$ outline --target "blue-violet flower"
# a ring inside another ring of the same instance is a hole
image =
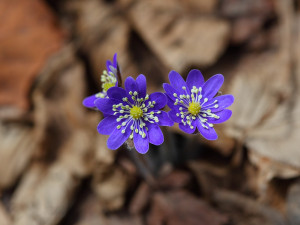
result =
[[[98,133],[110,136],[107,141],[107,147],[113,150],[118,148],[129,138],[133,139],[134,145],[137,151],[143,154],[147,152],[149,148],[149,143],[156,145],[162,144],[164,140],[163,134],[159,126],[172,126],[174,123],[169,117],[167,113],[161,110],[167,103],[167,98],[163,93],[157,92],[150,94],[151,95],[146,94],[146,79],[144,75],[139,75],[135,81],[132,77],[128,77],[125,81],[125,89],[118,87],[112,87],[107,92],[108,98],[101,98],[96,100],[94,105],[107,116],[98,124]]]
[[[219,74],[213,76],[205,82],[203,76],[199,70],[191,70],[188,75],[185,83],[184,79],[175,71],[170,71],[169,76],[170,84],[164,84],[163,86],[168,97],[168,105],[171,109],[168,114],[172,120],[178,123],[181,130],[187,133],[195,133],[196,127],[203,137],[209,140],[215,140],[219,137],[213,128],[214,124],[221,123],[229,119],[232,115],[232,111],[226,108],[230,106],[234,101],[234,97],[231,95],[223,95],[215,97],[223,83],[224,79],[223,75]]]
[[[106,65],[106,70],[104,70],[101,76],[102,87],[102,91],[93,95],[86,97],[83,101],[83,105],[86,107],[93,108],[97,107],[95,105],[95,100],[99,98],[106,98],[107,96],[107,90],[112,87],[118,86],[117,75],[118,71],[117,54],[118,53],[115,53],[113,58],[113,62],[112,62],[109,60],[107,60]]]

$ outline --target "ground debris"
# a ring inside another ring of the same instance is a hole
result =
[[[281,225],[299,223],[299,187],[300,163],[299,159],[300,113],[299,95],[300,79],[300,5],[298,0],[209,0],[150,0],[34,0],[25,1],[13,0],[8,3],[0,3],[1,14],[0,51],[0,169],[0,224],[7,225],[130,225],[241,225]],[[136,77],[140,74],[146,74],[148,92],[163,91],[162,82],[168,82],[168,72],[175,69],[185,77],[192,68],[200,69],[206,79],[220,72],[225,78],[221,94],[233,94],[236,100],[230,108],[233,112],[231,119],[224,124],[215,126],[219,137],[217,141],[206,141],[200,134],[192,135],[183,133],[177,126],[162,129],[165,140],[162,146],[150,146],[150,151],[145,155],[134,155],[123,146],[117,151],[110,151],[106,145],[108,136],[97,133],[97,125],[103,116],[99,111],[83,108],[82,103],[84,97],[95,93],[101,89],[100,76],[108,59],[112,59],[114,53],[118,53],[118,60],[123,80],[128,76]]]
[[[166,223],[172,225],[186,224],[195,225],[193,224],[219,225],[226,224],[228,218],[210,207],[204,202],[200,200],[186,192],[182,191],[172,191],[174,192],[162,193],[156,193],[153,197],[153,205],[150,213],[148,217],[148,225],[158,225]]]

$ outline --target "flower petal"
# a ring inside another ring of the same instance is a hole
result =
[[[168,112],[169,116],[174,122],[181,123],[181,118],[179,115],[179,117],[175,114],[178,113],[179,113],[179,111],[172,109],[172,110]]]
[[[154,114],[158,117],[159,121],[157,124],[161,126],[173,126],[174,124],[174,123],[169,117],[168,113],[164,112],[166,111],[161,111],[161,113],[159,114]]]
[[[203,84],[202,93],[203,99],[206,98],[209,100],[215,96],[222,85],[224,81],[224,79],[223,75],[219,74],[216,74],[206,81],[204,85]]]
[[[103,120],[102,119],[98,125],[97,129],[100,134],[106,135],[110,135],[114,130],[120,122],[118,122],[115,120],[119,117],[117,116],[107,116]]]
[[[136,78],[136,82],[138,87],[138,93],[139,93],[138,97],[140,98],[144,98],[146,95],[146,77],[142,74],[141,74]]]
[[[122,98],[127,97],[127,93],[126,92],[123,88],[119,87],[112,87],[107,90],[107,94],[109,98],[117,99],[121,101],[123,101]]]
[[[159,126],[155,124],[149,123],[147,123],[148,131],[149,142],[152,144],[157,145],[161,145],[164,141],[164,137],[162,132]]]
[[[226,121],[231,117],[232,113],[232,111],[228,109],[225,109],[219,112],[213,113],[220,117],[219,119],[211,118],[207,118],[208,120],[207,122],[215,124],[222,123]]]
[[[187,86],[186,83],[180,74],[175,71],[171,71],[169,74],[169,80],[171,84],[178,92],[182,94],[186,94],[186,91],[182,89],[182,87],[186,87],[187,92],[190,94],[190,91]]]
[[[194,85],[195,86],[198,88],[203,86],[204,82],[204,78],[202,74],[199,70],[194,69],[190,71],[187,77],[187,78],[186,82],[188,87],[190,88],[188,89],[192,89]]]
[[[94,102],[95,102],[96,99],[99,99],[95,96],[97,95],[92,95],[87,97],[83,100],[82,104],[86,107],[92,108],[96,107]]]
[[[173,94],[175,93],[179,96],[180,94],[176,89],[169,84],[165,83],[164,82],[163,87],[166,92],[166,95],[171,99],[174,101],[176,101],[176,99]]]
[[[153,101],[157,102],[155,103],[153,108],[151,109],[155,110],[156,109],[160,109],[164,107],[167,103],[167,99],[165,95],[163,93],[159,92],[155,92],[151,94],[150,93],[149,100],[149,101]],[[148,103],[148,101],[144,103],[147,105]]]
[[[167,98],[167,105],[172,109],[177,109],[178,107],[174,105],[174,101],[167,95],[166,94]]]
[[[149,143],[148,136],[147,132],[145,132],[146,136],[144,139],[139,133],[133,132],[134,133],[133,137],[134,145],[136,149],[139,153],[144,154],[149,150]]]
[[[116,99],[102,98],[100,98],[95,101],[95,103],[96,107],[102,112],[109,115],[113,115],[114,113],[114,111],[112,109],[114,104],[118,104],[122,102],[121,101]]]
[[[134,92],[134,91],[138,92],[139,91],[138,88],[136,81],[131,77],[127,77],[125,81],[125,89],[128,94],[130,91]]]
[[[179,123],[179,128],[183,131],[190,134],[194,133],[194,132],[196,128],[196,126],[195,121],[192,122],[193,128],[192,130],[188,124],[184,125],[183,123]]]
[[[213,98],[204,104],[202,105],[202,109],[209,109],[213,112],[217,112],[222,110],[232,105],[234,101],[234,97],[231,95],[224,95],[220,96]],[[215,108],[215,106],[216,105],[219,107]],[[213,102],[218,101],[215,103]]]
[[[109,60],[107,60],[106,63],[106,67],[108,72],[112,72],[111,69],[112,66],[113,68],[112,62]]]
[[[125,130],[125,133],[122,133],[122,128],[120,129],[115,128],[114,130],[109,137],[107,141],[107,147],[112,150],[115,150],[119,148],[129,137],[132,131],[131,131],[130,127],[132,123],[132,121],[130,121]]]
[[[113,64],[112,64],[114,68],[117,68],[117,53],[115,53],[113,57]]]
[[[203,127],[200,120],[197,120],[196,123],[198,130],[202,136],[208,140],[216,140],[218,137],[217,133],[215,132],[214,128],[209,127],[208,129]]]

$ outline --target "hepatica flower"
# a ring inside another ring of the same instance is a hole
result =
[[[163,84],[164,88],[168,97],[168,105],[171,109],[168,114],[172,120],[178,123],[180,129],[187,133],[196,133],[196,127],[203,137],[209,140],[216,140],[218,136],[214,129],[214,124],[225,122],[227,120],[231,117],[232,111],[226,108],[230,106],[234,101],[234,97],[231,95],[223,95],[215,97],[223,83],[224,77],[220,74],[215,75],[213,76],[205,82],[200,70],[191,70],[188,75],[186,82],[184,80],[176,71],[170,71],[169,76],[170,84]]]
[[[95,100],[99,98],[106,98],[107,96],[107,90],[112,87],[114,87],[118,85],[117,79],[118,73],[117,75],[119,68],[118,70],[117,55],[115,52],[112,63],[110,60],[107,60],[106,65],[106,70],[104,70],[101,76],[102,87],[102,91],[93,95],[90,96],[84,99],[83,104],[85,106],[91,108],[95,108]]]
[[[159,145],[163,143],[164,139],[162,132],[159,126],[172,126],[174,123],[169,117],[167,113],[161,110],[167,103],[167,97],[162,93],[156,92],[149,95],[146,92],[146,79],[144,75],[139,75],[135,81],[132,77],[128,77],[125,81],[125,89],[118,87],[112,87],[107,92],[108,98],[101,98],[96,100],[94,105],[107,116],[98,124],[98,133],[110,136],[107,141],[107,147],[113,150],[118,148],[129,138],[133,139],[134,145],[137,151],[143,154],[147,152],[149,148],[149,143],[156,145]]]

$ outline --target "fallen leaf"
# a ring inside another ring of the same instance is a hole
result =
[[[21,112],[28,110],[30,104],[28,95],[34,80],[41,71],[50,56],[61,48],[64,39],[62,31],[57,25],[56,19],[51,11],[43,1],[31,0],[26,1],[18,0],[0,1],[0,8],[1,13],[0,20],[0,65],[1,69],[0,74],[0,106],[12,107]]]
[[[173,225],[180,225],[184,224],[189,225],[220,225],[228,223],[228,218],[220,213],[216,211],[208,205],[206,203],[185,191],[172,191],[174,192],[162,193],[156,193],[153,197],[153,203],[151,211],[148,217],[148,221],[149,225],[160,225],[164,224]]]

